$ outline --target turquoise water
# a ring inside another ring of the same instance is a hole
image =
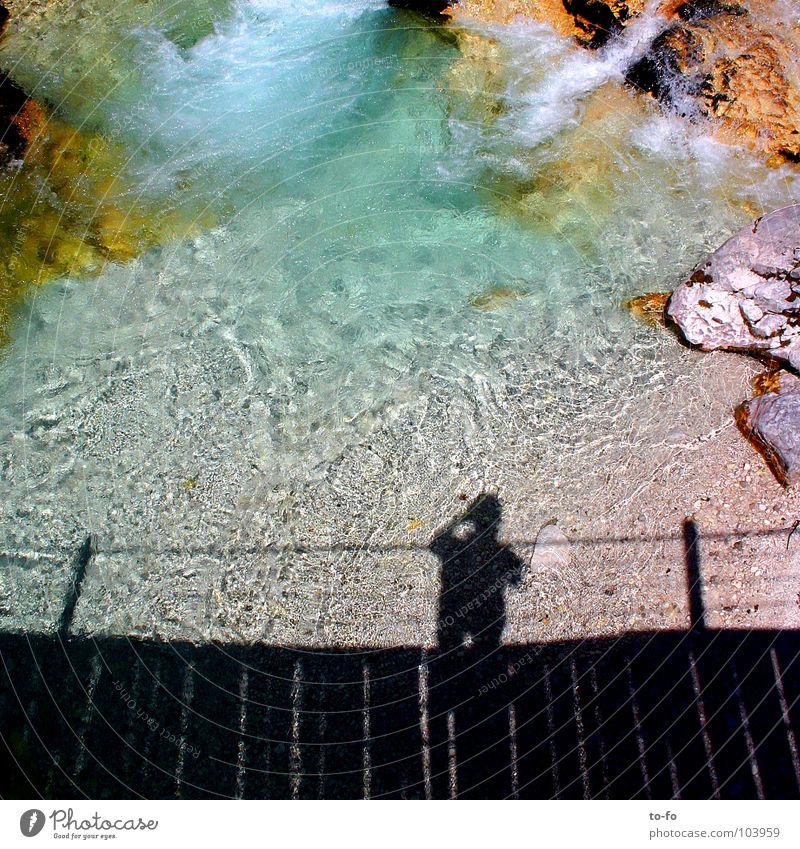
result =
[[[634,324],[620,305],[628,295],[669,288],[702,254],[751,217],[748,208],[779,204],[795,187],[787,171],[766,172],[750,155],[725,148],[650,107],[612,110],[620,119],[591,126],[581,141],[586,99],[620,77],[626,54],[583,55],[544,28],[519,26],[492,33],[499,47],[491,68],[497,108],[488,116],[454,73],[463,57],[453,33],[375,1],[286,3],[253,0],[205,9],[197,26],[143,17],[87,18],[80,26],[80,50],[58,52],[71,33],[49,30],[43,47],[9,40],[2,49],[22,80],[33,79],[66,121],[104,133],[128,151],[127,174],[145,204],[213,212],[218,226],[154,248],[127,264],[112,264],[96,279],[61,279],[33,292],[17,314],[0,367],[1,521],[13,567],[6,593],[30,595],[27,615],[46,619],[47,580],[12,552],[55,565],[89,527],[114,546],[149,539],[177,549],[234,536],[256,519],[256,494],[270,505],[323,476],[338,458],[367,451],[373,440],[434,396],[448,411],[448,427],[466,439],[502,420],[531,435],[530,455],[589,442],[600,425],[629,428],[636,417],[628,403],[660,373],[665,344],[651,329]],[[442,475],[434,460],[459,452],[450,432],[440,428],[441,443],[430,444],[430,475]],[[502,466],[504,444],[485,444]]]
[[[269,437],[299,441],[322,429],[335,446],[337,429],[375,415],[392,394],[420,392],[429,371],[467,382],[501,366],[481,355],[495,344],[528,344],[531,318],[548,298],[573,298],[569,284],[557,293],[565,268],[584,270],[585,260],[554,234],[500,216],[487,205],[476,174],[454,137],[447,115],[452,93],[444,91],[444,76],[457,55],[454,45],[418,19],[385,9],[381,3],[292,6],[264,2],[244,4],[217,25],[217,32],[185,51],[156,30],[144,28],[133,56],[141,87],[136,98],[122,85],[94,114],[131,153],[130,167],[142,195],[174,205],[191,198],[221,213],[224,224],[195,243],[170,245],[88,283],[79,281],[36,294],[31,321],[57,321],[56,340],[41,328],[57,362],[105,350],[122,353],[142,338],[155,347],[175,338],[217,338],[245,350],[254,386],[266,395]],[[503,311],[489,313],[470,305],[469,298],[497,286],[527,293]]]

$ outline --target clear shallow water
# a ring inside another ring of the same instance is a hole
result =
[[[95,65],[54,59],[53,35],[43,55],[25,43],[14,58],[21,78],[35,75],[64,118],[105,132],[128,151],[127,174],[144,204],[213,211],[218,227],[150,250],[130,263],[109,265],[96,279],[64,278],[34,291],[16,317],[0,369],[1,524],[7,541],[3,612],[11,621],[47,622],[50,586],[69,548],[91,528],[108,548],[143,545],[181,550],[235,538],[250,524],[267,540],[292,538],[281,507],[294,492],[314,486],[342,456],[369,457],[370,443],[395,422],[408,422],[428,395],[448,410],[448,428],[430,449],[430,475],[440,476],[435,459],[460,452],[451,432],[467,437],[508,418],[535,436],[530,455],[591,442],[598,427],[630,429],[636,422],[635,396],[657,378],[665,344],[654,332],[633,323],[620,306],[630,294],[669,288],[703,253],[752,216],[785,202],[795,189],[789,170],[767,172],[745,153],[727,149],[621,90],[616,84],[633,52],[623,46],[598,56],[578,51],[542,27],[524,25],[457,36],[374,2],[288,4],[258,0],[223,8],[184,38],[159,22],[129,28],[118,52],[114,21],[99,23]],[[489,91],[477,96],[463,80],[483,79]],[[502,466],[506,445],[485,445]],[[318,533],[326,537],[331,520],[320,515]],[[392,518],[376,512],[373,527]],[[25,611],[9,600],[26,597]]]

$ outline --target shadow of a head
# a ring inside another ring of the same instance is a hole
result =
[[[495,494],[480,494],[473,500],[461,520],[473,522],[477,531],[489,534],[496,538],[502,516],[502,509],[499,500]]]

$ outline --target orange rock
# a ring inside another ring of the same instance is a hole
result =
[[[446,76],[446,90],[456,95],[451,101],[448,110],[452,116],[464,121],[482,123],[492,120],[500,115],[503,109],[502,96],[505,82],[503,71],[509,59],[500,44],[492,38],[464,29],[457,29],[456,40],[459,50],[459,58],[451,64]]]
[[[576,36],[579,31],[576,26],[575,17],[567,12],[562,0],[462,0],[452,7],[453,17],[457,20],[461,17],[471,18],[492,23],[508,23],[519,16],[550,24],[558,33]]]
[[[637,318],[648,324],[655,326],[659,325],[663,326],[666,322],[666,309],[671,293],[650,293],[637,296],[625,302],[624,306]]]
[[[707,19],[676,25],[657,40],[648,60],[656,74],[676,73],[685,80],[700,113],[716,123],[718,138],[729,143],[742,144],[763,151],[775,162],[775,158],[796,161],[800,158],[800,82],[793,68],[793,57],[800,48],[800,41],[792,27],[767,31],[759,20],[748,14],[721,14]],[[672,96],[668,88],[660,89],[656,79],[650,89],[669,101]]]
[[[744,144],[763,153],[771,167],[787,161],[800,161],[800,81],[795,58],[800,52],[800,18],[787,21],[784,5],[771,0],[664,0],[657,11],[674,22],[629,76],[632,82],[663,100],[685,108],[672,93],[670,77],[681,78],[683,93],[697,104],[697,113],[713,122],[718,139],[731,144]],[[465,17],[496,23],[507,23],[519,15],[550,24],[559,34],[570,35],[586,46],[597,46],[645,10],[647,0],[462,0],[453,9],[454,20]]]
[[[483,192],[486,202],[515,217],[522,225],[557,233],[578,251],[592,255],[599,235],[616,212],[612,199],[618,197],[620,184],[625,182],[625,160],[618,153],[624,149],[632,126],[638,126],[654,105],[625,87],[612,82],[599,87],[584,99],[579,123],[560,134],[532,153],[530,160],[520,159],[528,166],[523,175],[512,173],[493,175],[491,190]],[[598,146],[599,136],[606,141]]]
[[[507,23],[517,17],[525,17],[549,24],[560,34],[572,36],[588,46],[597,46],[605,42],[611,34],[620,30],[629,19],[641,13],[645,9],[646,0],[462,0],[452,7],[454,18],[464,16],[495,23]]]
[[[15,119],[15,124],[28,145],[42,132],[47,120],[46,112],[42,106],[36,101],[28,98],[21,110]]]
[[[151,246],[177,238],[190,237],[218,223],[212,213],[178,206],[168,211],[152,209],[137,200],[125,171],[125,151],[100,136],[82,133],[50,116],[40,104],[28,99],[12,83],[14,128],[18,131],[17,157],[24,150],[22,166],[11,170],[0,168],[0,196],[5,199],[0,212],[0,239],[6,248],[0,255],[0,344],[4,341],[11,313],[30,288],[64,275],[85,276],[98,274],[107,262],[127,262]]]
[[[786,373],[776,367],[772,367],[752,378],[751,385],[755,396],[761,395],[767,393],[779,391],[781,382],[781,376]]]

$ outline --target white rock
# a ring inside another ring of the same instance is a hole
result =
[[[536,541],[531,561],[531,566],[559,567],[569,564],[571,545],[569,540],[560,528],[555,524],[548,524],[541,528]]]
[[[791,310],[791,304],[789,300],[792,293],[788,280],[780,279],[774,279],[755,288],[753,295],[754,301],[765,311],[775,313],[781,313],[787,310]]]
[[[767,351],[773,358],[788,363],[796,370],[800,365],[800,338],[794,325],[800,322],[800,299],[793,299],[792,284],[800,267],[800,204],[771,212],[737,233],[696,268],[689,277],[672,295],[667,312],[689,342],[705,350],[736,349],[756,352]]]

